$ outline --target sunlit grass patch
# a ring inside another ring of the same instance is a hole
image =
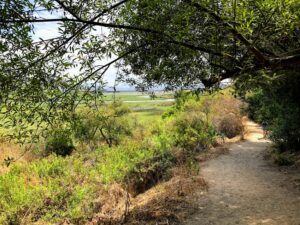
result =
[[[116,92],[115,94],[111,92],[105,92],[104,94],[103,92],[104,100],[107,101],[119,100],[122,101],[151,101],[151,98],[149,93],[135,92]],[[157,92],[154,99],[157,100],[163,100],[175,98],[172,92]]]

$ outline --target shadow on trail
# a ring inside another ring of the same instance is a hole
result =
[[[198,212],[186,221],[185,225],[214,225],[250,224],[289,225],[300,225],[300,197],[299,192],[288,185],[289,181],[286,176],[264,159],[264,154],[267,147],[270,146],[271,142],[262,138],[263,133],[260,127],[255,123],[248,121],[246,125],[248,132],[245,141],[231,144],[229,153],[213,160],[203,163],[201,173],[209,185],[209,191],[199,196],[199,208]]]

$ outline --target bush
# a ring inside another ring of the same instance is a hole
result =
[[[202,149],[207,148],[211,145],[214,144],[217,133],[226,135],[226,136],[231,138],[242,133],[243,129],[241,110],[243,105],[240,100],[233,97],[231,89],[226,89],[216,93],[213,95],[208,94],[198,95],[194,94],[191,92],[179,92],[176,101],[176,105],[164,114],[164,118],[173,118],[174,122],[174,132],[176,135],[177,145],[187,149],[190,148]]]
[[[267,128],[270,132],[270,139],[275,142],[279,150],[284,151],[300,151],[300,103],[299,105],[300,91],[299,87],[300,85],[299,73],[295,72],[284,76],[284,79],[280,80],[276,79],[268,85],[253,89],[246,99],[248,103],[248,110],[249,116],[259,123],[265,120],[268,124]]]
[[[48,137],[47,137],[45,149],[47,155],[48,154],[55,153],[55,154],[63,156],[70,155],[75,148],[72,141],[71,134],[70,130],[61,128],[56,128],[50,132]]]
[[[218,133],[223,134],[227,137],[230,138],[232,138],[238,135],[242,134],[243,130],[243,126],[241,118],[236,115],[232,113],[226,115],[222,118],[221,118],[219,123],[217,127]]]
[[[132,129],[131,121],[128,115],[130,111],[128,107],[124,106],[121,102],[115,102],[111,104],[104,104],[99,107],[99,109],[82,109],[76,113],[74,121],[72,125],[73,132],[75,137],[81,142],[89,142],[98,140],[106,143],[110,148],[114,145],[118,145],[121,141],[124,136],[130,136]]]
[[[285,112],[280,113],[272,120],[271,125],[269,128],[271,131],[270,138],[276,143],[280,151],[289,150],[299,150],[300,148],[300,108],[294,107],[292,105],[288,105],[288,107],[287,107],[283,110],[281,110]]]
[[[89,142],[95,140],[95,135],[97,131],[98,127],[98,122],[95,114],[92,110],[85,108],[76,112],[75,117],[72,124],[72,129],[74,136],[78,141],[82,143]]]
[[[279,151],[276,151],[272,153],[272,157],[275,163],[280,166],[289,166],[294,164],[294,160],[292,155],[288,153],[283,153]]]
[[[174,122],[174,133],[177,145],[186,149],[193,150],[201,150],[207,148],[214,143],[215,139],[216,133],[212,125],[204,120],[203,116],[198,112],[190,112],[188,113],[183,113],[176,118]]]

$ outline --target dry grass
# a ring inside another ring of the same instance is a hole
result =
[[[196,211],[197,207],[195,192],[201,190],[205,191],[207,189],[207,185],[204,179],[198,175],[192,174],[186,169],[182,168],[174,168],[172,172],[174,176],[168,181],[162,182],[142,194],[132,197],[119,185],[112,185],[98,200],[100,213],[96,214],[93,219],[88,225],[109,224],[147,225],[166,224],[179,224],[189,215]],[[101,205],[101,201],[105,203],[104,205]]]
[[[232,138],[243,133],[243,120],[241,112],[241,110],[243,107],[243,103],[239,100],[232,97],[225,96],[221,96],[221,97],[212,100],[208,103],[210,106],[212,114],[212,121],[215,127],[217,128],[218,132],[224,134],[227,138]]]
[[[18,159],[16,163],[25,163],[33,160],[33,156],[28,152],[24,154],[24,152],[23,148],[18,145],[11,143],[2,142],[1,144],[0,142],[0,175],[9,171],[10,166],[9,168],[6,164],[4,160],[9,158],[14,160]]]

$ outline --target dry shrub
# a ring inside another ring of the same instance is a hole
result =
[[[99,197],[94,202],[95,209],[96,213],[91,221],[86,225],[95,225],[102,224],[100,225],[113,224],[120,224],[125,218],[129,209],[129,206],[131,197],[127,191],[119,184],[111,184],[108,189],[103,189],[98,193]]]
[[[207,185],[204,179],[199,176],[191,176],[190,172],[185,167],[173,168],[173,174],[176,174],[169,181],[161,183],[143,194],[137,196],[136,198],[132,199],[132,205],[128,219],[126,224],[134,225],[171,224],[180,224],[187,216],[192,214],[197,210],[196,197],[191,195],[197,190],[207,190]]]
[[[4,160],[9,158],[14,162],[16,159],[18,163],[23,163],[28,162],[33,160],[34,156],[29,152],[24,152],[24,149],[18,145],[12,143],[8,143],[4,142],[5,143],[0,143],[0,174],[7,172],[8,172],[10,167],[7,166]]]
[[[225,135],[226,137],[231,138],[232,138],[243,133],[243,128],[242,119],[238,116],[232,113],[229,114],[222,117],[219,123],[217,128],[219,132],[220,133]]]
[[[160,183],[145,192],[134,197],[130,195],[126,189],[129,188],[118,184],[109,185],[108,189],[101,189],[98,194],[99,197],[94,202],[96,212],[92,220],[86,225],[117,225],[121,224],[134,225],[145,225],[168,224],[179,224],[189,215],[197,211],[197,198],[192,194],[199,190],[206,191],[207,189],[207,184],[203,178],[197,175],[191,175],[189,170],[185,167],[176,167],[171,170],[172,177],[170,180]]]
[[[217,130],[219,134],[226,136],[228,138],[232,138],[236,136],[244,134],[243,133],[243,122],[242,118],[243,116],[241,112],[244,105],[241,101],[237,99],[232,96],[223,96],[218,98],[210,100],[209,104],[211,109],[212,121]]]

